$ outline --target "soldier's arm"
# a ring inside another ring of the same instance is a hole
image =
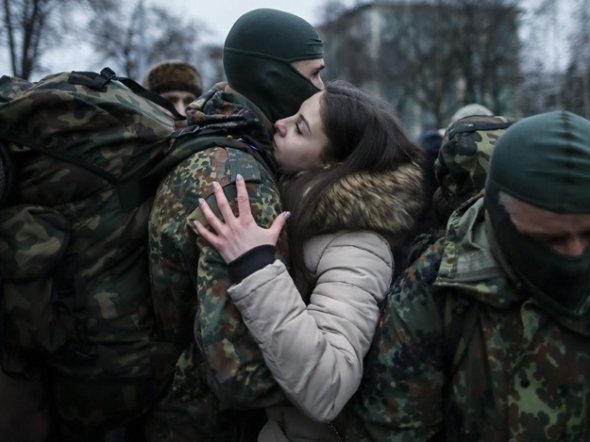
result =
[[[444,336],[441,301],[432,285],[438,262],[438,251],[431,248],[414,263],[396,282],[385,303],[372,348],[365,361],[365,373],[359,390],[341,417],[347,440],[364,441],[422,441],[427,440],[442,430],[443,418],[444,353]]]
[[[228,298],[227,290],[230,285],[227,266],[214,248],[199,238],[197,242],[199,258],[196,273],[197,307],[194,325],[194,335],[208,366],[208,382],[224,406],[234,408],[263,408],[288,402],[266,366],[261,352],[244,324],[238,311]],[[241,173],[246,181],[254,218],[259,225],[268,227],[281,211],[280,201],[277,189],[270,180],[258,175],[256,171],[232,170],[227,179],[218,179],[232,206],[236,205],[235,179],[231,178]],[[215,198],[211,193],[206,199],[212,209],[216,211]]]

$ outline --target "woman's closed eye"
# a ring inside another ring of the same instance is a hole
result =
[[[295,132],[299,135],[303,135],[303,134],[300,128],[300,124],[298,121],[295,125]]]

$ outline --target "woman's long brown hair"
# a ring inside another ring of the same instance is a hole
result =
[[[325,168],[305,171],[293,176],[284,177],[282,192],[284,207],[292,212],[288,224],[288,234],[293,278],[303,298],[307,301],[315,284],[306,268],[304,260],[303,247],[306,240],[319,233],[320,226],[314,225],[312,214],[317,208],[319,203],[331,186],[348,174],[359,172],[378,172],[397,169],[401,165],[413,162],[423,166],[425,161],[422,151],[408,139],[396,118],[384,108],[382,104],[351,84],[343,81],[335,81],[327,84],[320,101],[320,115],[328,142],[323,155]]]

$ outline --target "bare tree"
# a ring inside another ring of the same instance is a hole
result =
[[[590,119],[590,0],[577,0],[574,11],[574,16],[572,20],[573,26],[573,32],[570,38],[570,49],[571,59],[565,77],[562,96],[564,108],[570,110]]]
[[[61,42],[64,34],[64,30],[75,31],[71,26],[73,13],[83,10],[103,10],[112,8],[116,2],[112,0],[87,0],[83,1],[65,0],[2,0],[2,6],[0,17],[3,27],[2,39],[6,43],[12,74],[28,80],[33,73],[42,69],[40,63],[41,55],[46,48],[58,46]]]
[[[441,128],[457,108],[470,102],[481,102],[499,113],[515,113],[514,91],[519,87],[521,79],[519,68],[518,12],[516,0],[430,0],[412,1],[380,0],[361,4],[343,12],[321,27],[326,43],[328,63],[327,76],[347,79],[384,99],[415,132],[423,124]]]
[[[327,68],[325,76],[329,79],[334,78],[345,79],[357,85],[366,84],[371,77],[374,70],[373,62],[370,52],[367,48],[367,42],[370,38],[370,29],[366,21],[358,20],[356,16],[341,9],[341,13],[336,13],[335,10],[329,11],[327,9],[333,2],[329,2],[324,15],[328,20],[318,30],[323,37],[326,47],[325,55]],[[343,28],[347,32],[342,32]]]
[[[510,108],[511,104],[505,95],[516,88],[520,83],[518,25],[518,3],[512,0],[456,0],[450,4],[458,10],[454,26],[456,34],[455,55],[461,78],[465,80],[463,103],[478,102],[486,104],[500,114],[508,112],[513,115],[515,109]]]
[[[100,14],[95,17],[90,26],[94,35],[92,43],[97,52],[103,56],[106,63],[110,63],[129,77],[138,78],[144,73],[140,71],[139,61],[143,48],[147,49],[146,60],[148,64],[171,58],[182,59],[199,67],[201,60],[211,59],[204,54],[199,43],[200,34],[208,29],[205,25],[195,20],[184,19],[158,7],[147,7],[145,11],[145,16],[142,23],[139,8],[135,8],[126,16],[119,12],[113,13]]]
[[[397,91],[392,98],[396,104],[396,111],[402,114],[407,103],[416,103],[434,118],[433,126],[441,127],[450,107],[456,107],[455,100],[448,99],[456,89],[457,71],[455,63],[451,62],[455,54],[456,46],[452,44],[441,44],[441,42],[452,42],[456,40],[455,33],[445,20],[441,20],[441,4],[424,3],[420,5],[405,4],[404,12],[398,15],[396,24],[385,33],[381,54],[380,71],[384,80],[396,84]]]
[[[590,0],[541,0],[534,3],[527,16],[525,23],[524,48],[522,62],[524,78],[522,107],[526,115],[554,109],[566,109],[590,118]]]
[[[347,8],[343,0],[325,0],[323,4],[316,7],[317,13],[323,23],[332,22],[345,12]]]

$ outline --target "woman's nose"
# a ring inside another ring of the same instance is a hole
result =
[[[285,119],[279,119],[281,120],[277,120],[274,125],[276,131],[280,136],[284,136],[286,132]]]

